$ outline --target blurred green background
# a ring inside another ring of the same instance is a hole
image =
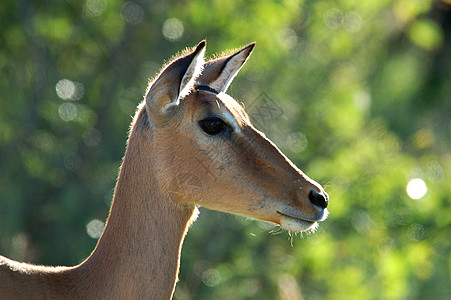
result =
[[[271,234],[272,225],[202,209],[200,217],[189,232],[183,249],[180,279],[174,299],[451,299],[451,58],[451,0],[312,0],[146,1],[90,0],[45,1],[5,0],[0,5],[0,253],[15,259],[41,264],[64,265],[77,264],[91,253],[106,218],[132,115],[145,90],[147,82],[173,54],[206,38],[208,55],[257,41],[254,53],[229,90],[229,94],[245,104],[256,124],[305,172],[324,186],[330,195],[330,218],[312,235]]]

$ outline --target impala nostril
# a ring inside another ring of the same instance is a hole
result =
[[[328,204],[328,199],[327,194],[325,195],[316,191],[312,189],[309,193],[309,195],[308,196],[311,203],[324,209],[327,208]]]

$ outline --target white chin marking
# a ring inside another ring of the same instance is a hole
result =
[[[309,231],[314,232],[318,226],[319,225],[315,222],[311,222],[305,221],[299,219],[287,218],[283,218],[280,223],[280,225],[283,229],[288,230],[294,232],[298,232]]]

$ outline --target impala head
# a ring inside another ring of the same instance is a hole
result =
[[[321,186],[309,178],[301,171],[262,133],[253,127],[244,109],[231,97],[225,93],[230,83],[246,61],[254,47],[253,43],[230,55],[204,62],[203,58],[206,42],[202,41],[195,49],[173,61],[149,85],[135,128],[141,123],[147,125],[140,129],[150,131],[148,142],[151,151],[156,159],[154,163],[157,179],[162,189],[170,195],[173,200],[183,204],[196,205],[275,223],[288,230],[295,231],[303,231],[315,228],[317,223],[327,217],[328,196]]]

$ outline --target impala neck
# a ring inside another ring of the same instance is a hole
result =
[[[130,137],[128,147],[122,164],[110,213],[104,232],[92,254],[79,268],[87,283],[95,282],[97,292],[103,296],[109,294],[113,297],[104,298],[139,299],[143,298],[152,299],[170,299],[173,293],[178,274],[181,248],[190,220],[195,212],[195,206],[183,206],[176,203],[168,196],[163,194],[154,177],[155,171],[151,159],[153,150],[149,148],[151,136],[145,137],[140,130],[134,128]],[[103,291],[99,286],[103,285]]]

